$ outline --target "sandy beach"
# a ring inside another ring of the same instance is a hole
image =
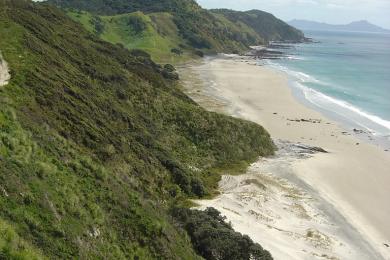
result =
[[[350,133],[341,126],[318,112],[303,105],[293,96],[288,84],[287,75],[264,66],[255,66],[252,61],[216,58],[201,63],[184,66],[181,70],[185,90],[194,100],[207,109],[246,119],[260,124],[268,130],[280,149],[274,158],[261,159],[250,167],[247,174],[239,176],[224,176],[220,184],[221,195],[210,201],[197,201],[201,207],[213,206],[221,211],[237,231],[247,234],[254,240],[264,246],[277,259],[390,259],[390,165],[390,153],[380,147],[365,142]],[[329,153],[315,152],[302,148],[299,144],[324,148]]]

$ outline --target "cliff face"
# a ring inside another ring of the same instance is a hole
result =
[[[0,1],[0,49],[11,70],[11,81],[0,90],[0,231],[0,256],[7,258],[17,257],[28,259],[46,258],[119,259],[194,259],[198,257],[186,233],[168,213],[171,208],[185,204],[188,198],[211,194],[219,177],[217,169],[252,161],[258,156],[272,154],[274,147],[268,134],[260,125],[205,111],[180,91],[176,81],[166,78],[166,69],[156,64],[145,55],[137,55],[120,46],[104,42],[54,7],[22,0]]]

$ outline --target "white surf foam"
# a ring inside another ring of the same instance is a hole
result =
[[[292,70],[286,67],[269,60],[267,60],[266,64],[276,69],[284,72],[293,77],[300,82],[309,82],[321,84],[325,84],[325,83],[305,73],[297,71]]]
[[[302,72],[292,70],[275,62],[268,60],[265,64],[270,66],[289,75],[295,82],[294,86],[303,92],[305,99],[314,105],[320,108],[336,114],[344,118],[344,119],[362,127],[376,135],[385,136],[390,134],[390,121],[383,119],[376,115],[371,114],[347,102],[327,95],[304,85],[306,83],[314,83],[331,87],[330,85]]]
[[[295,82],[295,86],[303,91],[304,97],[310,102],[315,105],[327,110],[334,112],[359,125],[363,127],[371,132],[378,134],[390,134],[390,121],[385,120],[375,115],[373,115],[354,106],[347,102],[331,97],[313,89],[305,86],[299,82]],[[379,126],[383,130],[378,133],[378,129],[374,130],[375,124]],[[365,122],[368,120],[369,122]]]
[[[304,58],[292,55],[285,57],[286,59],[291,60],[307,60]]]

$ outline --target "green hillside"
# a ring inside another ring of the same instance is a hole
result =
[[[304,34],[297,29],[291,26],[269,13],[257,10],[253,10],[244,12],[236,11],[225,9],[215,9],[210,12],[221,15],[235,24],[244,24],[255,31],[258,35],[267,41],[281,40],[282,41],[296,41],[298,42],[304,40]]]
[[[100,34],[102,38],[111,42],[119,42],[131,48],[132,45],[149,52],[159,60],[173,57],[178,60],[178,56],[171,53],[172,45],[176,49],[184,52],[181,59],[187,59],[191,57],[197,52],[201,51],[206,53],[225,52],[229,53],[242,52],[252,45],[266,44],[270,40],[289,40],[300,41],[304,40],[303,34],[270,14],[260,11],[252,12],[237,12],[225,10],[217,10],[209,11],[202,8],[192,0],[175,0],[153,1],[135,0],[131,1],[123,0],[95,0],[91,1],[81,0],[48,0],[48,2],[68,10],[72,18],[83,23],[90,30],[97,25],[101,30]],[[143,16],[144,19],[128,21],[118,26],[117,21],[129,16]],[[134,35],[134,26],[139,26],[141,20],[145,25],[138,35]],[[112,27],[116,27],[116,37],[109,37]],[[161,49],[155,49],[155,41],[161,41]],[[171,28],[168,33],[163,33],[167,27]]]
[[[246,48],[245,43],[236,40],[237,36],[243,34],[234,27],[229,27],[214,16],[213,14],[202,8],[193,0],[174,0],[154,1],[134,0],[136,1],[118,0],[111,1],[103,0],[95,0],[91,1],[81,0],[49,0],[48,2],[56,5],[71,11],[78,10],[86,11],[95,15],[105,16],[127,14],[137,12],[142,12],[147,15],[162,12],[171,14],[178,31],[178,36],[185,41],[186,45],[192,50],[197,49],[201,49],[205,51],[229,51],[229,52],[242,50]],[[165,24],[156,24],[156,29],[161,26],[165,26]]]
[[[74,12],[69,11],[68,13],[71,18],[83,24],[87,30],[98,35],[103,40],[116,44],[120,44],[129,49],[141,49],[151,54],[152,58],[161,61],[175,63],[193,58],[196,54],[188,48],[182,48],[179,46],[184,46],[185,42],[178,34],[178,30],[173,21],[173,17],[168,13],[155,13],[148,15],[139,12],[110,16],[98,16],[82,11]],[[180,55],[172,52],[175,49],[181,49],[182,53]]]
[[[147,13],[162,12],[173,12],[186,10],[189,11],[196,11],[200,9],[196,2],[192,0],[130,0],[132,1],[124,0],[50,0],[51,3],[58,5],[64,8],[72,8],[82,10],[87,10],[95,14],[106,15],[111,15],[129,13],[140,11]]]
[[[258,157],[273,154],[274,147],[268,133],[257,124],[205,111],[180,91],[177,81],[170,80],[171,66],[160,67],[144,55],[136,55],[122,46],[105,42],[54,7],[23,0],[2,0],[0,4],[0,51],[10,67],[11,82],[0,90],[0,259],[199,259],[211,250],[217,254],[226,251],[224,247],[234,245],[246,253],[249,249],[251,259],[271,259],[269,253],[245,237],[245,246],[238,244],[242,236],[232,231],[230,226],[220,223],[218,214],[204,216],[200,213],[182,212],[189,199],[212,195],[222,169],[241,169]],[[199,247],[194,246],[199,236],[196,226],[190,233],[185,225],[200,218],[221,224],[205,224],[201,232],[224,230],[224,235]],[[140,13],[116,17],[112,24],[125,22],[130,16],[150,22]],[[114,28],[111,36],[107,30],[105,37],[116,38]],[[160,19],[172,19],[167,15],[162,13]]]

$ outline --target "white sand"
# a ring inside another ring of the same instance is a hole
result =
[[[275,194],[270,195],[276,203],[267,203],[268,210],[282,216],[282,225],[275,220],[278,229],[299,233],[302,237],[288,241],[283,231],[277,232],[273,228],[260,237],[252,233],[257,230],[264,232],[265,221],[252,222],[253,218],[248,217],[248,208],[230,203],[222,185],[222,195],[213,201],[200,203],[205,206],[212,205],[226,213],[229,209],[239,213],[226,215],[236,230],[247,234],[270,250],[277,259],[312,259],[313,254],[324,254],[342,259],[380,259],[380,256],[356,257],[355,253],[360,253],[356,247],[362,247],[359,235],[350,234],[340,219],[345,217],[384,259],[390,259],[390,249],[384,244],[390,244],[390,154],[379,147],[364,143],[354,137],[341,134],[345,130],[321,114],[302,105],[294,98],[288,85],[286,75],[268,68],[251,65],[244,62],[220,59],[214,59],[200,65],[191,66],[182,73],[187,92],[200,104],[208,109],[226,113],[256,122],[264,126],[271,134],[273,138],[303,143],[324,148],[331,153],[325,154],[317,154],[307,159],[295,160],[290,165],[291,171],[284,179],[299,178],[305,185],[295,188],[306,191],[304,186],[314,190],[313,195],[318,194],[320,200],[330,203],[343,217],[338,217],[330,211],[321,213],[321,205],[309,205],[309,212],[319,210],[319,216],[337,227],[334,231],[326,226],[313,225],[317,220],[312,216],[310,221],[303,222],[292,214],[281,214],[278,203],[302,204],[302,202],[280,200],[280,189],[275,189]],[[316,246],[309,246],[304,233],[308,228],[314,228],[329,237],[333,246],[327,249]],[[296,119],[319,119],[320,123],[289,121]],[[229,190],[228,194],[239,195],[245,187],[241,187],[236,190]],[[342,248],[335,246],[336,241],[349,244]],[[256,210],[262,212],[264,204],[258,203]],[[279,170],[274,168],[271,177],[278,174]],[[264,172],[258,171],[257,178],[262,178]],[[275,243],[265,241],[273,239]],[[344,238],[352,235],[350,240]],[[301,241],[294,244],[293,241]],[[288,254],[291,258],[285,258]]]
[[[0,51],[0,87],[5,85],[9,83],[8,82],[10,78],[9,69],[8,70],[8,65],[3,58]]]

